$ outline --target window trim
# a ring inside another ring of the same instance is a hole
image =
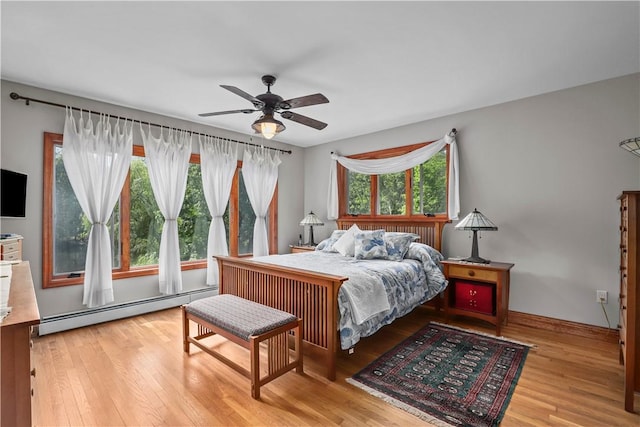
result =
[[[338,220],[342,220],[376,222],[401,222],[409,220],[416,222],[431,222],[438,221],[449,222],[448,215],[448,205],[449,193],[448,188],[449,174],[450,151],[447,146],[446,155],[446,180],[447,186],[446,193],[447,197],[446,212],[436,214],[433,217],[420,214],[413,213],[413,205],[411,173],[412,169],[405,170],[406,215],[381,215],[377,213],[378,193],[378,175],[371,175],[371,181],[370,214],[359,214],[356,215],[347,213],[348,201],[348,183],[347,176],[348,170],[338,162],[337,167],[338,195]],[[346,157],[353,159],[380,159],[399,156],[423,147],[435,142],[435,140],[420,143],[362,153],[351,155]]]
[[[84,272],[76,277],[70,277],[59,275],[53,276],[53,178],[54,170],[53,165],[55,145],[63,145],[63,134],[44,132],[43,178],[42,253],[42,288],[52,288],[82,284],[84,280]],[[135,267],[130,267],[130,233],[128,224],[130,220],[130,194],[128,190],[130,182],[130,173],[128,173],[120,195],[121,225],[120,243],[121,247],[121,264],[119,269],[112,269],[112,276],[113,280],[154,275],[158,275],[158,265]],[[238,255],[238,226],[239,204],[238,195],[239,175],[242,165],[242,161],[238,160],[234,176],[229,204],[230,227],[229,232],[229,250],[230,256],[248,257],[253,254]],[[277,183],[269,208],[269,225],[268,236],[270,253],[277,253],[277,227],[278,187]],[[181,271],[207,268],[207,259],[201,260],[181,261]],[[134,145],[132,155],[144,157],[144,147],[140,145]],[[200,164],[200,154],[191,153],[190,162]]]

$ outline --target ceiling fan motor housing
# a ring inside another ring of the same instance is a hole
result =
[[[264,113],[277,111],[281,107],[280,105],[284,99],[282,97],[276,94],[270,93],[272,92],[268,92],[263,94],[257,95],[256,98],[264,103],[264,110],[263,108]]]

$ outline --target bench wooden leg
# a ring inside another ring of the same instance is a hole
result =
[[[181,307],[182,311],[183,334],[183,348],[184,352],[189,353],[190,347],[190,343],[188,339],[189,335],[189,320],[187,317],[187,313],[184,305]]]
[[[302,319],[299,319],[296,328],[294,328],[295,342],[295,354],[297,358],[296,373],[303,373],[303,360],[302,337]]]
[[[251,394],[254,399],[259,399],[260,395],[260,376],[259,359],[260,355],[259,348],[259,341],[256,340],[255,337],[250,337],[250,360],[251,366],[250,370],[251,374]]]

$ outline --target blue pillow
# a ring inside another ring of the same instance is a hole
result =
[[[320,247],[320,243],[316,249],[316,250],[320,250],[324,252],[330,252],[334,253],[339,252],[334,247],[334,245],[340,237],[346,233],[346,230],[334,230],[329,238],[325,239],[322,243],[326,243]]]
[[[315,251],[324,251],[324,249],[329,241],[330,241],[330,238],[328,238],[323,240],[315,246]]]
[[[354,259],[386,259],[388,255],[384,238],[385,230],[377,230],[373,231],[362,231],[354,234],[355,242]]]
[[[388,232],[384,234],[384,239],[388,255],[387,259],[394,261],[402,261],[410,247],[411,243],[418,239],[420,236],[410,233],[404,233]]]

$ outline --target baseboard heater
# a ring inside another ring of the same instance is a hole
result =
[[[217,287],[196,290],[174,295],[167,295],[156,297],[125,303],[88,310],[69,313],[61,315],[48,316],[41,319],[41,322],[34,332],[40,336],[114,320],[179,306],[201,298],[212,296],[218,293]]]

